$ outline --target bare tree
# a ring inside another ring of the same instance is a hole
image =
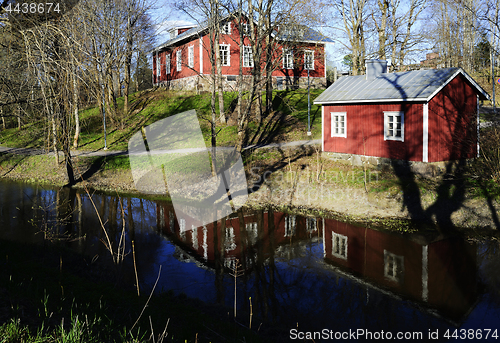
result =
[[[369,18],[368,7],[368,0],[335,0],[332,5],[335,11],[335,15],[340,19],[343,25],[342,27],[334,27],[335,30],[344,32],[347,38],[347,44],[342,44],[351,52],[352,60],[352,70],[354,75],[360,74],[364,69],[364,62],[366,54],[365,37],[365,27]]]

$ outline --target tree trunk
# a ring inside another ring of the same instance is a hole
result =
[[[215,36],[215,40],[214,44],[215,48],[216,63],[217,81],[218,96],[219,108],[219,119],[221,123],[226,124],[226,117],[224,112],[224,108],[223,87],[222,74],[220,50],[219,40],[220,36],[219,37],[220,29],[220,23],[218,19],[214,26],[216,31]],[[218,8],[218,3],[219,2],[215,1],[216,5],[216,8]]]
[[[52,113],[51,118],[52,127],[52,131],[53,141],[52,139],[53,150],[55,154],[55,158],[56,166],[60,165],[59,164],[59,158],[57,146],[57,129],[56,124],[55,115],[56,114]]]
[[[2,123],[4,131],[6,128],[5,119],[3,115],[3,107],[0,107],[0,115],[2,119]]]
[[[79,136],[80,132],[79,113],[79,104],[78,87],[76,79],[76,69],[75,71],[73,67],[73,108],[75,120],[75,132],[73,140],[73,148],[77,149],[78,147]]]
[[[18,130],[21,130],[21,109],[19,105],[17,107],[17,114],[18,126]]]
[[[70,149],[71,144],[70,143],[70,130],[68,122],[68,115],[64,112],[61,117],[62,149],[63,149],[65,166],[66,167],[67,177],[68,182],[67,186],[72,187],[75,183],[74,172],[72,163],[72,159]]]

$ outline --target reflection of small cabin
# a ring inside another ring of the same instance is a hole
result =
[[[431,307],[436,309],[447,317],[455,321],[462,319],[472,307],[477,297],[476,271],[476,262],[475,247],[470,245],[459,239],[449,239],[428,243],[420,243],[401,236],[373,230],[368,228],[356,226],[330,219],[325,219],[324,230],[324,252],[325,260],[330,264],[349,274],[367,281],[377,287],[385,289],[417,301],[425,302]]]
[[[387,62],[378,60],[367,61],[367,75],[342,77],[315,99],[314,103],[322,105],[322,148],[324,152],[337,153],[341,159],[355,155],[412,161],[433,162],[472,158],[478,154],[478,111],[479,101],[489,99],[488,95],[462,68],[453,68],[434,70],[423,70],[393,73],[387,73]]]
[[[275,254],[280,246],[308,239],[312,236],[318,234],[318,222],[316,218],[307,218],[276,212],[261,212],[260,216],[256,214],[247,214],[243,215],[244,228],[242,228],[239,216],[235,214],[225,218],[225,226],[223,230],[220,219],[217,223],[201,223],[180,212],[175,212],[172,205],[160,204],[157,209],[157,222],[159,230],[179,244],[201,261],[209,265],[213,265],[218,257],[224,260],[224,265],[229,268],[233,268],[236,258],[247,271],[252,268],[255,262],[259,258],[261,262],[272,254]]]

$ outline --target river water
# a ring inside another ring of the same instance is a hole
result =
[[[167,202],[93,194],[91,203],[88,195],[72,190],[47,188],[11,183],[0,183],[0,238],[36,244],[58,242],[96,261],[113,265],[111,255],[105,246],[109,239],[116,254],[121,239],[125,256],[122,265],[122,283],[135,288],[132,246],[133,240],[140,292],[149,292],[157,281],[155,292],[169,291],[211,303],[219,303],[232,312],[236,298],[237,319],[248,326],[250,306],[254,315],[253,326],[275,324],[277,341],[308,336],[308,332],[322,332],[315,342],[327,341],[331,338],[354,338],[381,338],[414,337],[425,341],[439,333],[439,342],[446,333],[458,339],[475,337],[477,341],[499,341],[500,330],[500,246],[497,240],[470,242],[457,237],[431,239],[420,235],[401,235],[354,225],[328,218],[295,216],[267,209],[255,211],[243,210],[215,223],[199,223],[180,213],[176,216],[172,205]],[[97,212],[103,222],[106,232],[102,229]]]

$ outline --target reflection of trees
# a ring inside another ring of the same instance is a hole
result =
[[[479,259],[481,275],[482,279],[495,302],[500,305],[500,273],[498,272],[500,269],[500,244],[498,240],[492,239],[484,242],[480,253],[479,254]]]

